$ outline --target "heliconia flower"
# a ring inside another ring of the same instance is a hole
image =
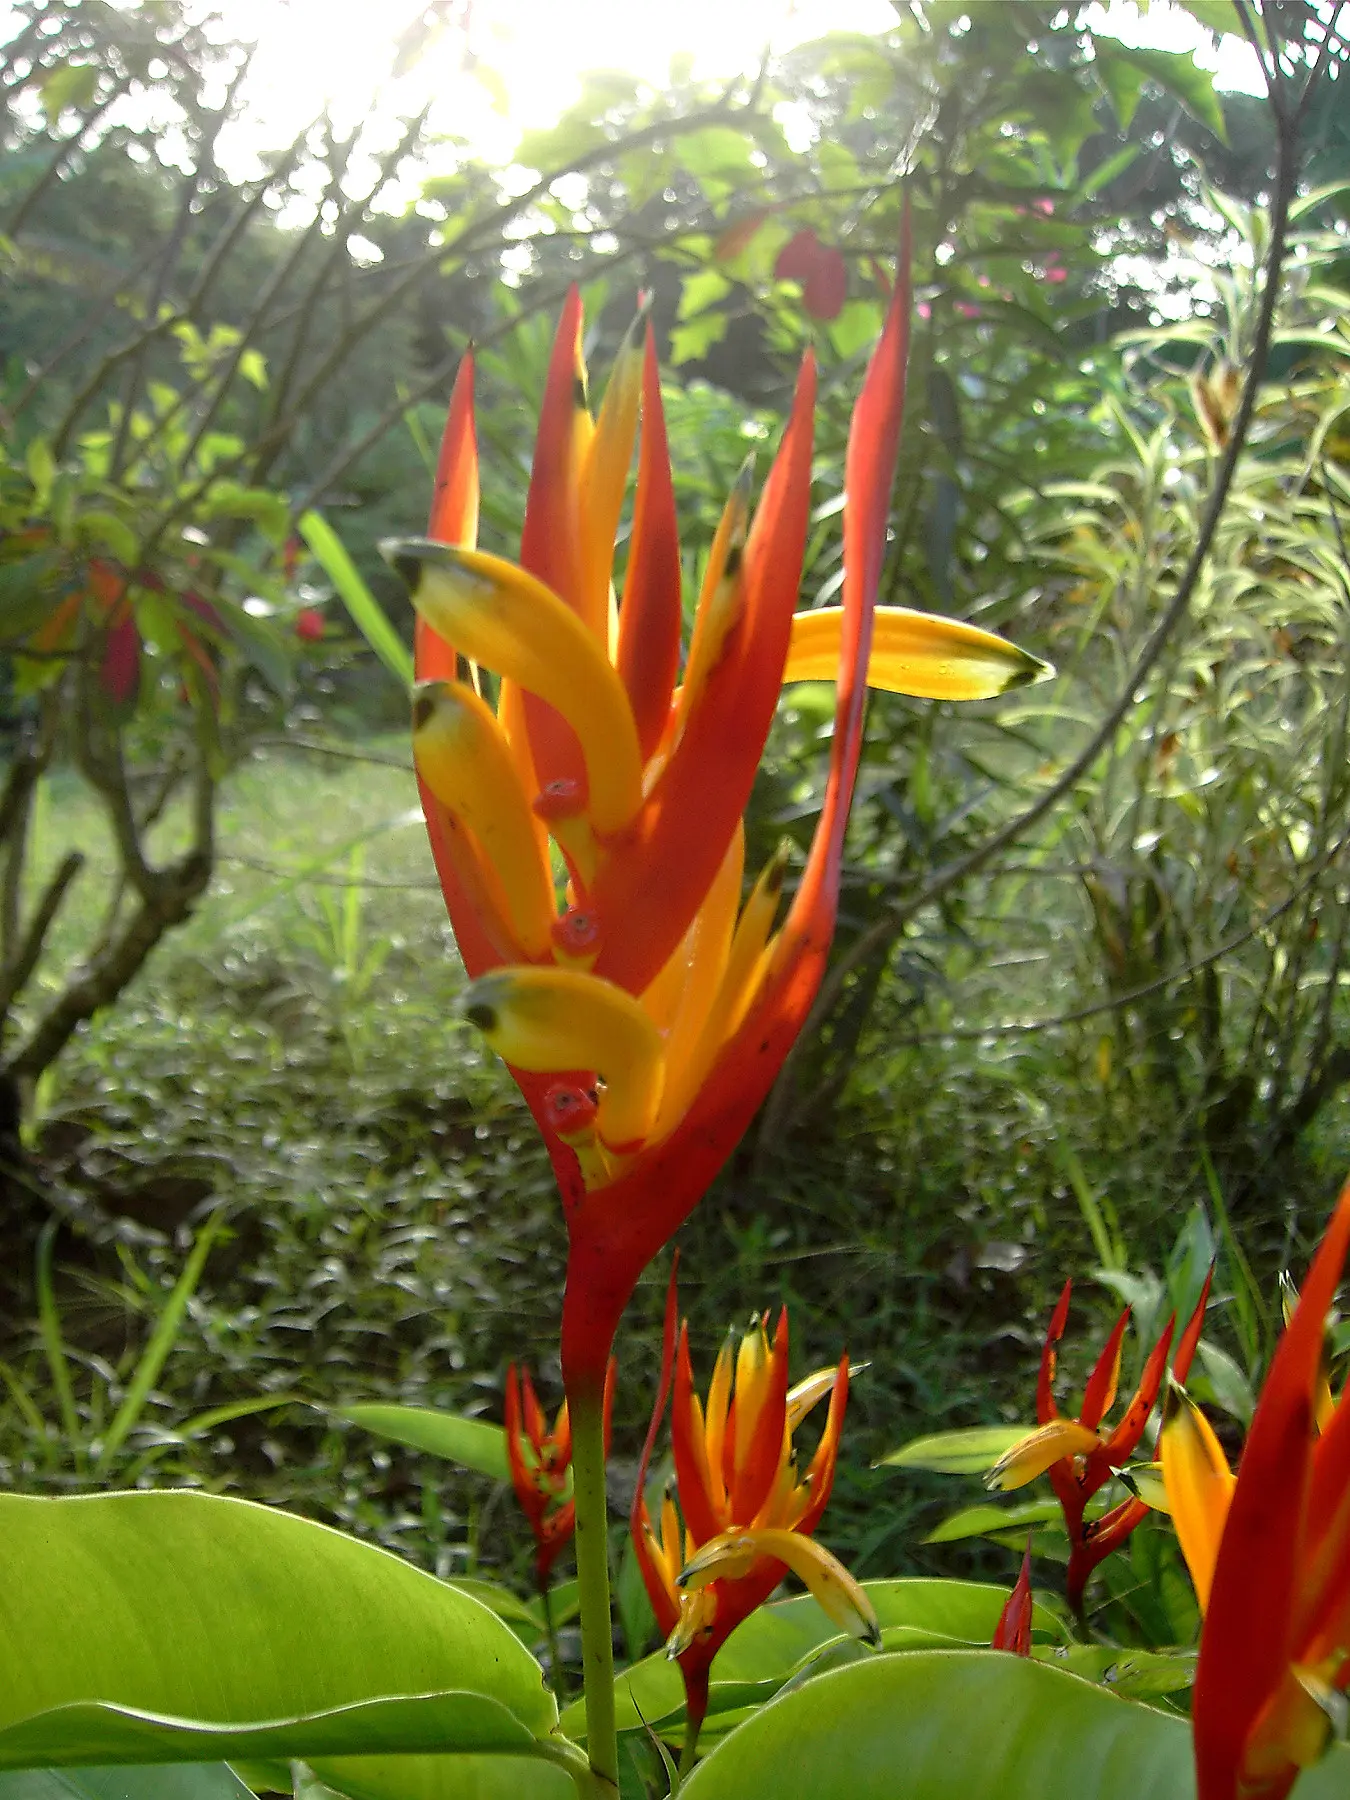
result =
[[[1326,1750],[1350,1680],[1350,1408],[1344,1394],[1317,1429],[1326,1321],[1350,1244],[1350,1187],[1348,1183],[1339,1199],[1292,1317],[1278,1345],[1254,1414],[1236,1480],[1206,1418],[1180,1390],[1173,1390],[1161,1437],[1162,1466],[1170,1509],[1204,1615],[1192,1710],[1199,1800],[1284,1800],[1302,1771]]]
[[[1029,1538],[1017,1581],[1002,1610],[991,1641],[991,1648],[1005,1650],[1024,1657],[1030,1657],[1033,1604],[1031,1588],[1031,1543]]]
[[[774,265],[774,277],[780,280],[795,280],[801,283],[803,308],[813,317],[827,322],[839,316],[847,296],[847,269],[843,257],[836,247],[824,245],[812,228],[804,228],[796,233],[779,252]]]
[[[734,487],[713,542],[681,680],[681,552],[653,334],[631,334],[620,351],[597,419],[588,410],[579,294],[565,303],[547,381],[518,564],[477,551],[478,475],[469,359],[457,378],[436,478],[428,538],[385,545],[416,604],[414,754],[432,848],[469,983],[462,1009],[510,1064],[547,1143],[562,1194],[570,1244],[562,1339],[564,1382],[597,1395],[618,1320],[642,1270],[688,1215],[742,1135],[805,1020],[822,974],[835,918],[847,810],[860,753],[866,684],[946,699],[993,695],[1042,677],[1047,666],[987,632],[902,609],[879,609],[872,627],[903,401],[908,322],[907,249],[896,293],[855,410],[846,458],[843,606],[795,614],[809,519],[815,364],[805,358],[786,430],[756,508],[748,469]],[[775,931],[787,864],[776,857],[743,899],[743,816],[783,682],[839,679],[830,768],[818,830],[783,924]],[[637,486],[621,602],[615,603],[614,549],[639,419]]]
[[[840,1562],[811,1537],[830,1495],[848,1391],[848,1357],[788,1388],[788,1316],[783,1308],[771,1344],[765,1314],[735,1344],[734,1332],[722,1343],[704,1406],[694,1392],[686,1323],[677,1324],[676,1279],[672,1272],[667,1301],[660,1386],[639,1468],[630,1519],[632,1540],[653,1612],[684,1678],[690,1738],[695,1738],[707,1708],[711,1662],[732,1631],[769,1597],[788,1569],[799,1577],[839,1629],[879,1645],[879,1627],[871,1601]],[[653,1525],[644,1495],[647,1474],[674,1372],[671,1434],[676,1490],[665,1494],[658,1527]],[[831,1400],[820,1440],[804,1476],[799,1470],[792,1438],[798,1425],[827,1393]]]
[[[508,1460],[513,1488],[536,1538],[536,1577],[541,1592],[547,1589],[552,1565],[573,1535],[576,1511],[571,1491],[571,1428],[568,1402],[564,1400],[550,1430],[536,1395],[528,1369],[511,1364],[506,1377],[504,1423]],[[615,1368],[612,1358],[607,1371],[604,1393],[604,1440],[608,1454]]]
[[[1072,1283],[1067,1281],[1048,1325],[1037,1386],[1037,1427],[1009,1448],[985,1477],[990,1489],[1012,1490],[1047,1472],[1061,1507],[1071,1547],[1065,1590],[1075,1611],[1081,1609],[1087,1581],[1095,1567],[1124,1541],[1148,1513],[1148,1504],[1134,1493],[1094,1520],[1084,1518],[1087,1504],[1134,1455],[1160,1391],[1176,1320],[1170,1319],[1148,1356],[1137,1388],[1115,1428],[1106,1431],[1102,1423],[1116,1400],[1125,1333],[1132,1313],[1128,1306],[1123,1310],[1089,1376],[1077,1419],[1061,1417],[1053,1395],[1058,1346],[1067,1322]],[[1211,1276],[1207,1277],[1196,1307],[1178,1343],[1173,1368],[1176,1379],[1183,1382],[1191,1366],[1202,1329]]]

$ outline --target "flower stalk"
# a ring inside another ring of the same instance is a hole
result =
[[[593,1793],[611,1800],[618,1794],[618,1759],[608,1550],[603,1393],[588,1388],[568,1393],[573,1435],[572,1455],[575,1513],[575,1547],[580,1615],[588,1758],[594,1782]]]

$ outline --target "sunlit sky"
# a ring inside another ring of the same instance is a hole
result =
[[[260,42],[239,148],[273,146],[287,140],[327,103],[349,124],[373,110],[403,116],[434,98],[437,126],[469,140],[477,152],[504,163],[523,130],[550,125],[577,99],[584,70],[625,70],[654,85],[666,81],[673,58],[689,57],[694,75],[723,79],[755,69],[766,46],[778,53],[828,31],[878,32],[895,22],[890,0],[682,0],[663,5],[650,0],[473,0],[468,33],[452,24],[407,74],[392,82],[388,75],[401,34],[427,10],[426,0],[224,0],[221,9],[228,29]],[[1259,79],[1250,49],[1236,38],[1225,38],[1217,49],[1195,19],[1160,0],[1142,12],[1133,0],[1112,0],[1093,7],[1095,26],[1131,43],[1195,52],[1202,66],[1217,69],[1220,86],[1258,91]]]

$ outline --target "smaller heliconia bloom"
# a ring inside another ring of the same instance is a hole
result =
[[[771,1595],[788,1570],[799,1577],[839,1629],[879,1645],[879,1629],[872,1603],[841,1563],[811,1537],[830,1495],[848,1391],[848,1357],[788,1387],[788,1323],[783,1309],[771,1343],[765,1314],[736,1342],[732,1332],[721,1347],[704,1405],[694,1391],[686,1324],[677,1325],[676,1282],[672,1273],[667,1304],[660,1387],[638,1473],[630,1524],[635,1553],[658,1624],[684,1677],[690,1733],[696,1735],[707,1708],[710,1665],[732,1631]],[[647,1473],[674,1373],[671,1433],[675,1480],[654,1526],[644,1497]],[[820,1439],[806,1472],[800,1472],[792,1438],[803,1419],[828,1394],[830,1407]]]
[[[991,1648],[1005,1650],[1024,1657],[1030,1656],[1033,1609],[1031,1586],[1031,1545],[1029,1539],[1016,1583],[1002,1611],[991,1641]]]
[[[1192,1709],[1199,1800],[1285,1800],[1302,1770],[1321,1758],[1345,1709],[1344,1692],[1350,1685],[1350,1407],[1344,1394],[1328,1408],[1324,1398],[1326,1321],[1350,1244],[1350,1186],[1346,1184],[1275,1354],[1254,1414],[1236,1479],[1206,1418],[1178,1388],[1172,1391],[1161,1436],[1161,1459],[1170,1510],[1204,1616]]]
[[[1047,1472],[1059,1501],[1071,1546],[1065,1590],[1074,1609],[1081,1609],[1086,1583],[1095,1567],[1124,1541],[1150,1510],[1144,1500],[1133,1494],[1096,1519],[1085,1518],[1087,1504],[1135,1454],[1160,1391],[1176,1322],[1171,1318],[1148,1356],[1137,1388],[1116,1426],[1108,1431],[1102,1424],[1116,1400],[1125,1334],[1132,1313],[1129,1306],[1122,1312],[1088,1378],[1078,1418],[1062,1418],[1053,1396],[1058,1346],[1067,1322],[1072,1283],[1066,1282],[1047,1329],[1037,1387],[1037,1427],[1009,1448],[985,1477],[990,1489],[1012,1490]],[[1210,1282],[1207,1277],[1197,1305],[1179,1341],[1173,1364],[1176,1379],[1183,1382],[1190,1368],[1202,1329]]]
[[[847,269],[842,255],[836,248],[823,244],[812,228],[804,228],[796,233],[783,247],[775,262],[774,273],[776,280],[797,280],[802,286],[802,306],[814,318],[827,322],[839,316],[847,297]]]
[[[536,1539],[536,1578],[541,1591],[547,1588],[552,1565],[573,1535],[575,1520],[571,1466],[572,1443],[568,1402],[564,1399],[551,1430],[537,1398],[528,1369],[511,1364],[506,1375],[504,1426],[512,1485]],[[604,1437],[608,1454],[615,1366],[612,1358],[607,1371],[604,1394]]]

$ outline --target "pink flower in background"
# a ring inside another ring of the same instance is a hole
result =
[[[1047,266],[1043,273],[1043,278],[1050,283],[1058,284],[1066,282],[1068,278],[1068,269],[1059,263],[1055,262]]]
[[[955,310],[961,317],[972,320],[981,317],[981,308],[976,303],[965,301],[956,301]]]
[[[808,227],[796,233],[781,250],[774,266],[774,278],[801,282],[803,307],[813,317],[825,322],[837,318],[847,297],[847,272],[843,257],[836,248],[822,244],[814,230]]]
[[[1053,215],[1055,208],[1053,201],[1045,197],[1036,199],[1033,203],[1033,209],[1045,216]]]

